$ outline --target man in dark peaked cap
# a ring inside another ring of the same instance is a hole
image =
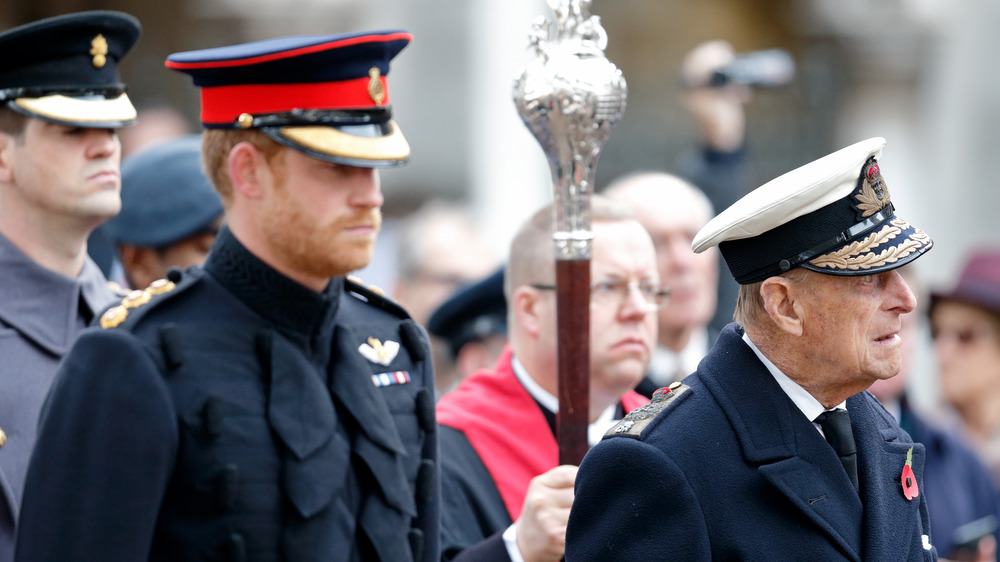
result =
[[[125,158],[122,164],[122,211],[100,228],[116,248],[125,279],[130,287],[143,290],[154,281],[165,277],[171,267],[183,268],[203,264],[223,220],[223,207],[219,197],[201,167],[201,135],[189,135],[161,142]]]
[[[866,389],[876,380],[892,378],[901,367],[900,316],[913,311],[916,298],[895,269],[920,257],[933,245],[927,234],[897,216],[880,165],[885,139],[875,138],[860,142],[782,175],[745,196],[706,224],[692,242],[696,253],[717,245],[740,288],[734,323],[727,326],[694,374],[657,392],[649,405],[631,412],[590,451],[580,466],[567,532],[566,560],[639,560],[667,558],[680,560],[936,560],[938,554],[930,541],[927,504],[921,489],[926,453]]]
[[[120,209],[120,144],[115,130],[135,122],[136,113],[119,78],[118,63],[139,37],[141,27],[134,17],[120,12],[97,11],[70,14],[29,23],[0,33],[0,270],[0,545],[0,561],[13,560],[15,524],[19,513],[24,480],[35,439],[39,413],[60,361],[79,332],[116,297],[98,268],[87,255],[87,237],[99,225],[115,215]]]
[[[444,393],[451,389],[467,376],[479,370],[493,366],[501,354],[507,342],[507,308],[504,293],[504,269],[502,267],[485,278],[461,288],[433,311],[427,323],[428,332],[446,342],[455,365],[455,378],[444,385],[438,376],[438,391]]]
[[[346,35],[292,37],[171,55],[166,66],[191,75],[202,93],[203,151],[207,172],[225,205],[225,220],[204,266],[177,270],[143,290],[135,291],[101,316],[101,329],[88,332],[73,348],[59,374],[42,417],[39,442],[28,475],[17,553],[20,560],[247,560],[430,561],[438,559],[439,498],[433,376],[424,332],[401,307],[346,276],[369,262],[380,225],[382,198],[377,168],[403,164],[410,150],[392,116],[386,79],[390,61],[411,39],[405,31],[379,31]]]

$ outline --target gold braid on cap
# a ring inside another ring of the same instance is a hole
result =
[[[893,263],[908,256],[930,242],[930,238],[921,230],[910,225],[904,220],[897,218],[881,229],[862,240],[856,241],[837,251],[817,257],[809,262],[814,266],[834,269],[863,270],[884,266],[889,263]],[[897,237],[903,230],[911,227],[915,230],[901,244],[887,248],[876,254],[871,249]]]

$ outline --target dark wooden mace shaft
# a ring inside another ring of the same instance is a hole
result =
[[[588,450],[589,400],[589,380],[590,368],[589,361],[590,259],[577,260],[556,260],[558,368],[558,388],[559,410],[557,420],[557,430],[560,464],[579,465]]]

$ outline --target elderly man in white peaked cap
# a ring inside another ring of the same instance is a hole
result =
[[[894,269],[929,251],[933,242],[920,230],[896,216],[879,164],[885,141],[877,137],[853,145],[783,175],[752,192],[710,221],[697,235],[692,246],[698,252],[717,245],[740,288],[734,324],[727,326],[695,374],[656,393],[651,404],[630,413],[587,455],[580,468],[567,534],[566,560],[632,560],[669,558],[681,560],[934,560],[938,555],[929,540],[926,502],[921,490],[925,453],[866,390],[874,381],[894,376],[900,370],[900,316],[914,309],[915,297]]]

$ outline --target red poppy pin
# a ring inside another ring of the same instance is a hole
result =
[[[917,482],[912,469],[912,456],[913,448],[911,447],[907,453],[907,459],[901,475],[901,482],[904,496],[907,500],[911,500],[917,497],[919,493]]]

